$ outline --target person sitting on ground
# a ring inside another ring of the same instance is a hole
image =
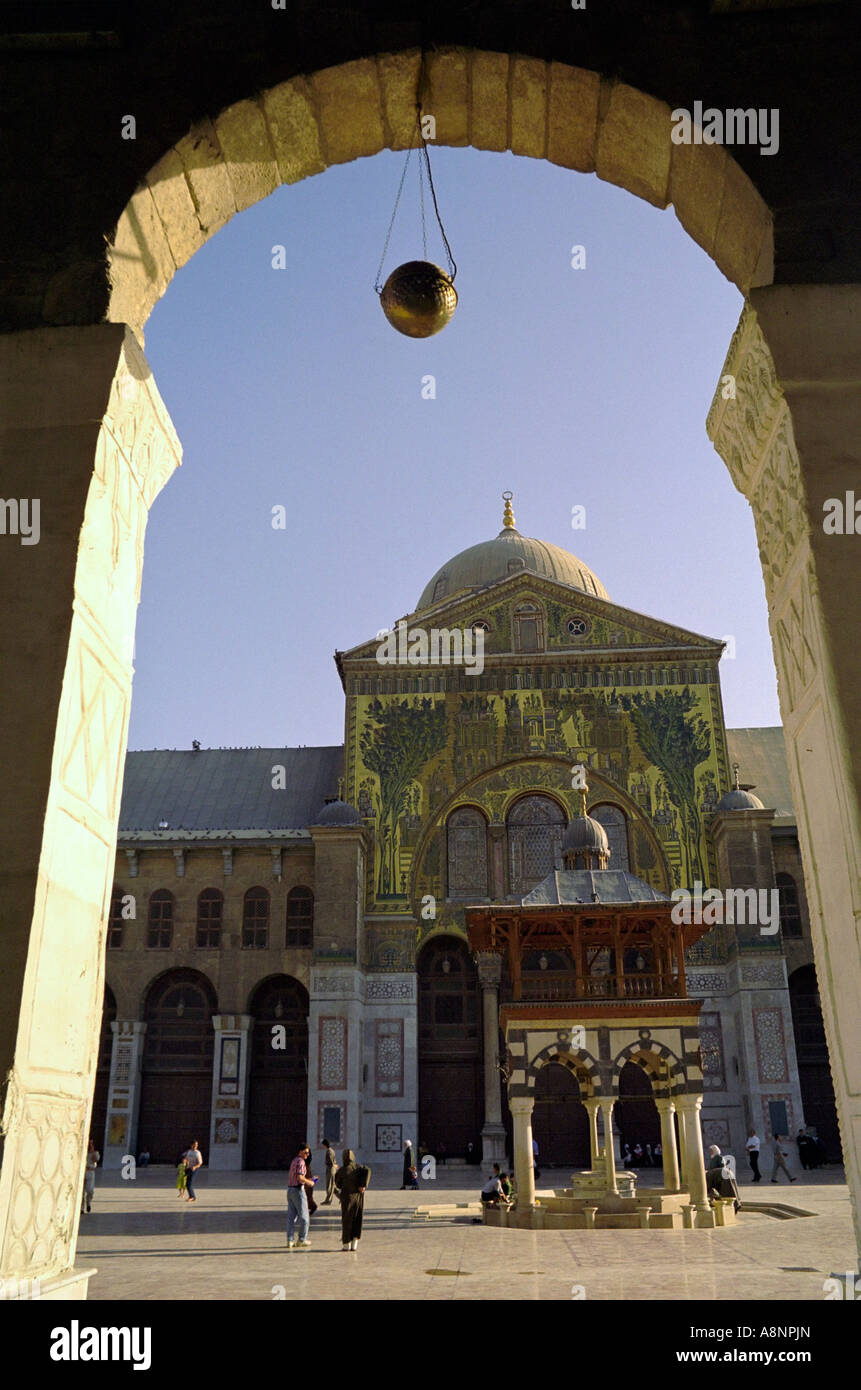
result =
[[[481,1189],[481,1202],[485,1205],[496,1207],[505,1202],[505,1196],[500,1177],[500,1169],[498,1164],[494,1164],[492,1173]]]
[[[513,1190],[511,1180],[507,1173],[503,1172],[500,1175],[500,1182],[502,1189],[504,1198],[510,1203],[512,1199]]]
[[[722,1155],[720,1148],[716,1145],[711,1145],[709,1149],[709,1160],[706,1173],[707,1191],[715,1196],[734,1200],[734,1208],[737,1213],[740,1205],[738,1189],[733,1171],[727,1156]]]

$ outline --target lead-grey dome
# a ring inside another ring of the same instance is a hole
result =
[[[317,816],[315,824],[319,826],[350,826],[361,823],[361,817],[358,809],[348,803],[338,800],[334,800],[325,804]]]
[[[523,536],[515,529],[513,514],[507,500],[503,530],[494,538],[474,545],[458,553],[438,569],[424,589],[417,604],[417,611],[456,594],[480,590],[521,570],[568,585],[603,599],[610,598],[604,587],[588,566],[577,557],[560,547],[538,539]]]
[[[758,810],[764,809],[763,802],[749,791],[742,788],[734,788],[723,795],[718,803],[717,811],[721,812],[753,809]]]
[[[585,850],[599,851],[609,854],[609,842],[605,829],[599,822],[588,816],[579,816],[569,821],[562,843],[562,852]]]

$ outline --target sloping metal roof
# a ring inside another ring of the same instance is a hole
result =
[[[618,870],[556,870],[521,900],[523,906],[538,906],[548,904],[588,904],[592,902],[630,904],[653,902],[669,904],[670,900],[630,872]]]
[[[326,798],[338,795],[338,780],[343,774],[343,746],[297,748],[256,748],[134,751],[127,754],[118,833],[157,831],[162,822],[167,822],[164,833],[181,830],[194,832],[295,830],[315,823]],[[284,789],[273,789],[273,768],[284,766]]]
[[[730,763],[739,763],[740,781],[743,786],[752,784],[755,794],[766,809],[775,809],[775,825],[796,825],[797,819],[791,793],[784,735],[782,726],[753,728],[727,729],[726,734]]]

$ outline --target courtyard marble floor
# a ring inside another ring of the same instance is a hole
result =
[[[426,1220],[413,1217],[416,1207],[475,1201],[482,1169],[444,1168],[418,1192],[399,1192],[397,1176],[375,1172],[366,1201],[364,1234],[356,1255],[341,1252],[339,1208],[321,1206],[311,1223],[311,1248],[304,1252],[286,1252],[284,1174],[203,1172],[196,1182],[198,1200],[193,1206],[176,1198],[171,1168],[150,1167],[128,1182],[117,1173],[98,1173],[94,1212],[81,1218],[77,1265],[97,1268],[89,1289],[89,1300],[270,1300],[280,1298],[314,1300],[571,1300],[824,1300],[823,1280],[856,1267],[848,1192],[836,1167],[801,1175],[795,1184],[741,1183],[741,1199],[778,1202],[816,1214],[787,1220],[742,1211],[737,1227],[720,1230],[667,1232],[498,1230],[476,1225],[466,1212]],[[564,1186],[565,1174],[545,1171],[538,1191]]]

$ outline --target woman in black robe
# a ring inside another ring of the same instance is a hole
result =
[[[342,1154],[342,1165],[335,1174],[335,1185],[341,1201],[342,1231],[342,1249],[356,1251],[362,1231],[362,1226],[364,1194],[370,1180],[370,1169],[366,1166],[356,1164],[354,1152],[348,1148]]]

